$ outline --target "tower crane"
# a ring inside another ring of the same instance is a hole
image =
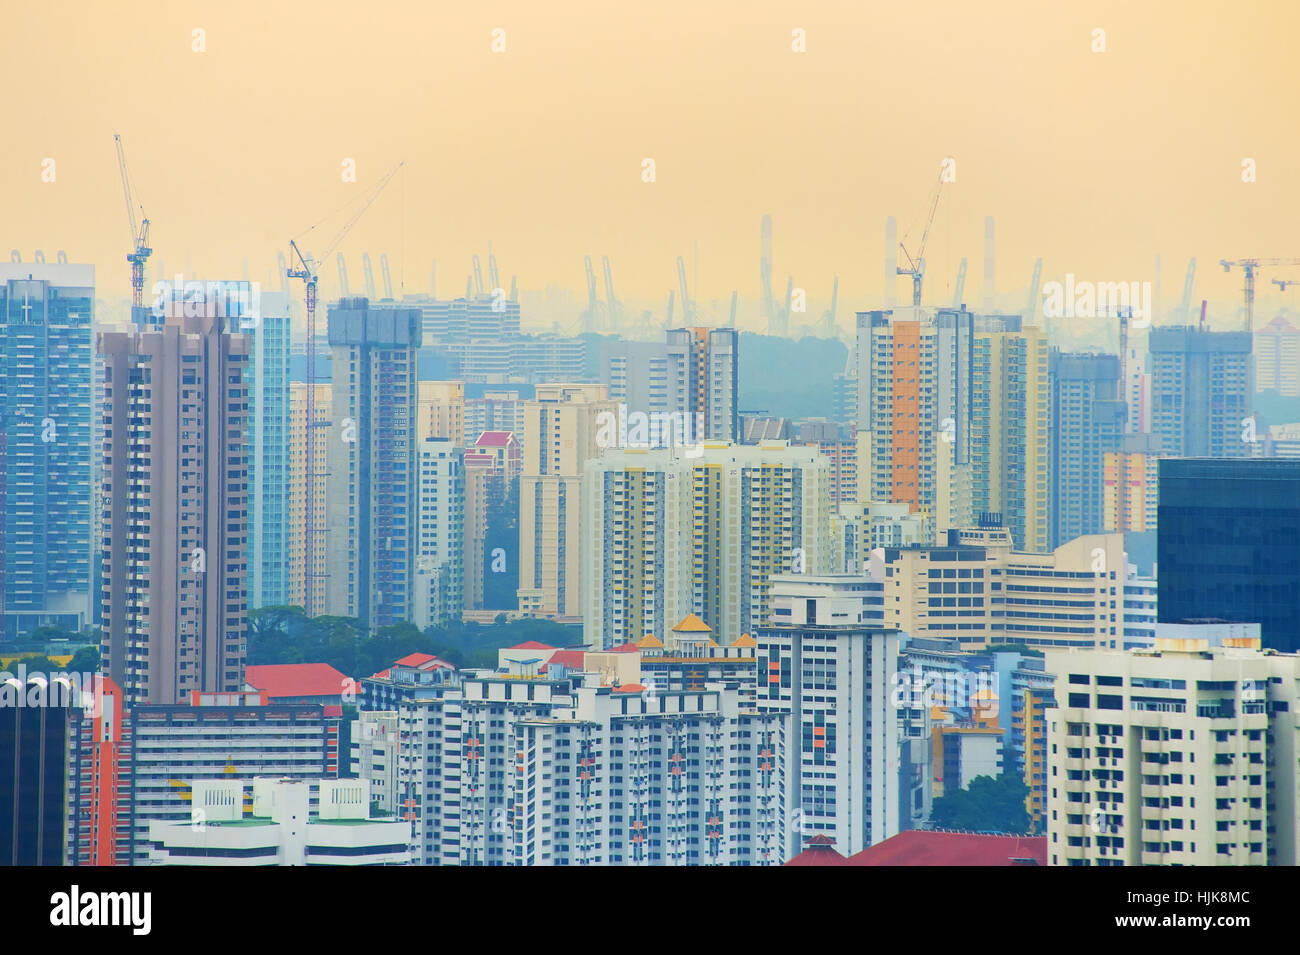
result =
[[[384,295],[385,299],[392,300],[394,296],[389,267],[388,259],[386,253],[381,253],[380,259],[381,273],[384,289]]]
[[[319,275],[318,260],[323,261],[333,252],[404,164],[400,162],[384,175],[322,253],[319,260],[310,253],[303,254],[293,238],[290,242],[290,248],[295,264],[285,270],[286,277],[300,279],[304,282],[306,311],[306,409],[305,422],[306,442],[304,572],[304,610],[310,614],[313,597],[312,581],[315,567],[316,530],[315,479],[319,476],[316,469],[316,430],[327,424],[316,421],[315,402],[316,351],[315,316]],[[315,225],[297,237],[299,238],[316,229]]]
[[[590,255],[585,255],[584,262],[588,295],[588,305],[583,316],[583,331],[588,332],[595,332],[597,328],[599,303],[597,297],[597,284],[592,261]]]
[[[609,258],[606,254],[602,258],[602,262],[607,303],[608,317],[608,327],[612,332],[617,326],[622,324],[621,319],[621,305],[616,298],[613,285],[612,270]]]
[[[1272,283],[1278,286],[1280,290],[1284,292],[1288,286],[1293,285],[1300,284],[1300,279],[1271,279]]]
[[[1196,272],[1196,258],[1190,258],[1188,266],[1183,293],[1179,309],[1181,320],[1185,323],[1190,323],[1191,312],[1190,312]]]
[[[836,331],[836,324],[835,319],[836,315],[838,292],[838,275],[834,275],[832,294],[829,308],[823,315],[822,319],[823,325],[824,337],[829,338],[834,338]]]
[[[942,170],[931,201],[929,211],[915,257],[906,248],[906,237],[899,242],[899,248],[908,264],[907,267],[896,266],[897,275],[907,275],[911,277],[913,289],[912,304],[917,307],[921,304],[923,279],[925,267],[924,254],[930,230],[941,194],[944,180],[944,174]]]
[[[1043,260],[1039,258],[1035,260],[1030,286],[1030,290],[1024,320],[1025,325],[1036,325],[1038,300],[1042,271]]]
[[[363,253],[362,258],[364,285],[366,297],[372,301],[377,299],[372,262],[368,253]]]
[[[134,196],[120,134],[114,134],[114,138],[131,233],[132,251],[126,256],[132,271],[132,300],[134,308],[141,308],[143,304],[144,265],[153,251],[149,246],[150,219],[144,215],[143,207]],[[136,211],[139,206],[140,219],[137,224]]]
[[[337,253],[336,262],[341,297],[345,298],[350,296],[349,286],[345,258],[341,251]]]
[[[687,326],[693,324],[695,312],[694,305],[689,296],[684,260],[682,256],[678,256],[677,263],[683,322]]]
[[[482,296],[484,293],[484,288],[482,271],[479,257],[476,252],[472,257],[473,277],[474,292],[476,296]]]
[[[1232,267],[1240,267],[1244,273],[1245,331],[1253,332],[1253,319],[1255,292],[1255,274],[1257,269],[1269,267],[1287,267],[1300,266],[1300,258],[1248,258],[1237,260],[1219,260],[1225,272],[1230,272]]]
[[[960,308],[962,304],[962,299],[967,269],[967,259],[963,257],[960,262],[952,306],[954,308]]]

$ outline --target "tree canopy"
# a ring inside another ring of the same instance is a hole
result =
[[[1012,834],[1023,834],[1029,832],[1030,820],[1025,803],[1029,790],[1023,780],[1013,773],[1004,773],[996,778],[989,776],[980,776],[973,779],[967,788],[934,799],[930,822],[937,828],[992,832]]]

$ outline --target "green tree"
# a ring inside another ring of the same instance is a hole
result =
[[[989,776],[980,776],[973,779],[967,788],[935,799],[931,815],[931,823],[937,828],[1020,834],[1029,832],[1030,822],[1025,803],[1029,791],[1022,779],[1012,773],[1004,773],[996,778]]]

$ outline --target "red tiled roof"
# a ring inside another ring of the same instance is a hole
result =
[[[493,447],[503,447],[508,445],[510,440],[513,436],[512,432],[506,431],[486,431],[481,433],[475,444],[476,446]]]
[[[785,863],[786,866],[846,866],[851,864],[849,860],[834,849],[834,841],[825,835],[817,835],[807,841],[807,847],[800,853]]]
[[[536,641],[528,641],[507,649],[512,650],[554,650],[558,648]]]
[[[622,653],[639,651],[640,648],[634,643],[630,642],[627,642],[620,645],[610,648],[608,652]]]
[[[641,693],[646,689],[642,684],[633,683],[614,687],[612,688],[612,692],[617,693]]]
[[[293,697],[326,696],[337,696],[343,693],[348,677],[330,665],[323,663],[247,666],[245,672],[245,683],[252,687],[266,692],[270,699]]]
[[[579,669],[583,666],[585,654],[583,650],[557,650],[548,661],[548,665],[558,664],[571,669]]]
[[[1047,841],[1045,836],[1036,837],[974,834],[938,831],[907,830],[849,857],[848,864],[856,866],[1010,866],[1020,864],[1047,865]]]
[[[430,654],[415,652],[394,662],[393,666],[401,666],[412,667],[424,670],[443,668],[456,669],[453,665]]]

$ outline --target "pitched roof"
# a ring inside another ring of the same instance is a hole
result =
[[[617,686],[612,688],[612,692],[617,693],[641,693],[646,689],[642,684],[635,683]]]
[[[849,860],[834,849],[834,840],[824,835],[819,834],[807,840],[806,848],[783,865],[790,866],[846,866],[851,864]]]
[[[424,670],[443,668],[456,669],[453,665],[431,654],[415,652],[394,662],[393,666],[401,666],[412,667]]]
[[[557,650],[548,661],[548,665],[554,665],[558,664],[571,669],[579,669],[583,666],[585,654],[583,650]]]
[[[555,650],[558,648],[536,641],[526,641],[526,642],[507,648],[510,650]]]
[[[336,696],[342,694],[349,680],[347,676],[328,664],[322,663],[247,666],[245,670],[245,683],[253,688],[266,692],[269,699],[316,696]]]
[[[658,638],[651,634],[648,634],[635,643],[638,648],[657,648],[661,649],[665,646]]]
[[[691,613],[681,620],[679,624],[672,628],[674,633],[687,632],[711,633],[712,629],[706,624],[695,614]]]
[[[513,433],[509,431],[483,431],[475,443],[476,446],[488,447],[503,447],[508,445],[513,438]]]
[[[908,830],[867,848],[849,858],[848,863],[855,866],[988,866],[1047,865],[1047,837],[992,835],[938,831]]]
[[[757,641],[747,633],[742,635],[732,642],[730,645],[734,647],[757,647]]]
[[[621,653],[628,652],[634,652],[640,649],[636,644],[630,642],[626,642],[617,646],[610,648],[607,652]]]

